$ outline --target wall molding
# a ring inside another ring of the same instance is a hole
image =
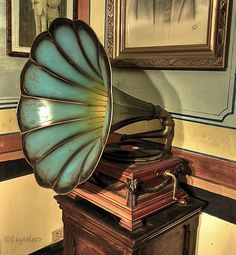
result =
[[[222,104],[222,109],[220,109],[218,113],[208,112],[206,111],[202,112],[185,110],[179,109],[170,113],[174,116],[173,117],[178,119],[190,121],[194,121],[200,123],[218,125],[220,124],[223,127],[228,127],[223,125],[224,120],[231,115],[234,115],[235,111],[235,101],[236,93],[235,95],[236,87],[236,75],[234,75],[234,79],[233,81],[229,80],[227,83],[227,91],[224,104]]]
[[[202,190],[206,190],[210,192],[236,200],[236,189],[232,189],[225,186],[216,184],[208,181],[203,180],[203,179],[191,176],[187,176],[187,177],[181,180],[179,177],[179,181],[189,185],[190,186],[202,189]]]
[[[3,134],[0,135],[0,154],[12,152],[21,150],[21,142],[20,133],[18,132],[15,133]]]
[[[217,158],[212,156],[205,155],[192,152],[174,147],[172,150],[173,156],[180,157],[187,161],[191,172],[191,176],[200,178],[201,179],[218,185],[222,185],[228,188],[236,190],[236,162],[224,159]]]
[[[211,191],[215,193],[230,197],[235,199],[236,195],[236,162],[229,160],[201,154],[194,152],[189,151],[175,147],[173,147],[172,152],[174,156],[182,158],[187,161],[191,172],[190,176],[184,181],[191,185]],[[20,132],[0,135],[0,162],[13,161],[21,160],[24,156],[22,150]]]

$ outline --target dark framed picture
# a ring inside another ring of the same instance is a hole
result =
[[[113,66],[132,67],[171,69],[212,69],[222,70],[226,68],[227,64],[227,46],[229,37],[231,4],[231,0],[180,0],[176,1],[172,0],[107,0],[106,19],[106,37],[105,46]]]
[[[7,0],[7,54],[11,56],[17,56],[28,57],[31,45],[35,37],[40,33],[48,29],[48,27],[53,20],[58,17],[66,17],[71,19],[76,18],[78,13],[78,0]]]

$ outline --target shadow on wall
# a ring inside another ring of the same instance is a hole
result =
[[[175,89],[171,83],[167,79],[163,72],[155,70],[149,70],[123,69],[113,68],[112,72],[113,78],[112,85],[113,85],[126,93],[130,95],[138,98],[145,101],[158,105],[171,112],[171,109],[167,109],[165,106],[168,100],[173,100],[180,110],[181,108],[181,103]],[[147,121],[135,126],[135,132],[143,131],[143,129],[154,129],[158,122],[154,121]],[[182,123],[178,123],[178,136],[178,140],[181,141],[181,146],[183,143],[183,132],[184,132]],[[161,89],[163,92],[163,86],[166,93],[160,93]],[[123,130],[127,132],[125,128]],[[144,127],[148,126],[148,128]]]

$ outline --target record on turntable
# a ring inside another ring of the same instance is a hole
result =
[[[118,161],[123,162],[131,162],[129,163],[140,162],[158,160],[160,160],[163,156],[163,144],[158,143],[150,141],[139,139],[129,139],[131,140],[127,140],[109,144],[106,146],[103,154],[103,158],[106,159]]]

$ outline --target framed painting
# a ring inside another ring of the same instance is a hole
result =
[[[148,1],[144,0],[107,0],[106,19],[106,29],[105,44],[108,55],[111,60],[113,66],[130,67],[155,68],[166,69],[213,69],[222,70],[226,68],[227,64],[227,50],[230,26],[231,0],[152,0]]]
[[[7,54],[11,56],[28,57],[31,45],[35,37],[40,33],[46,30],[52,21],[54,19],[58,17],[67,17],[71,19],[77,18],[78,14],[78,0],[7,0]]]

